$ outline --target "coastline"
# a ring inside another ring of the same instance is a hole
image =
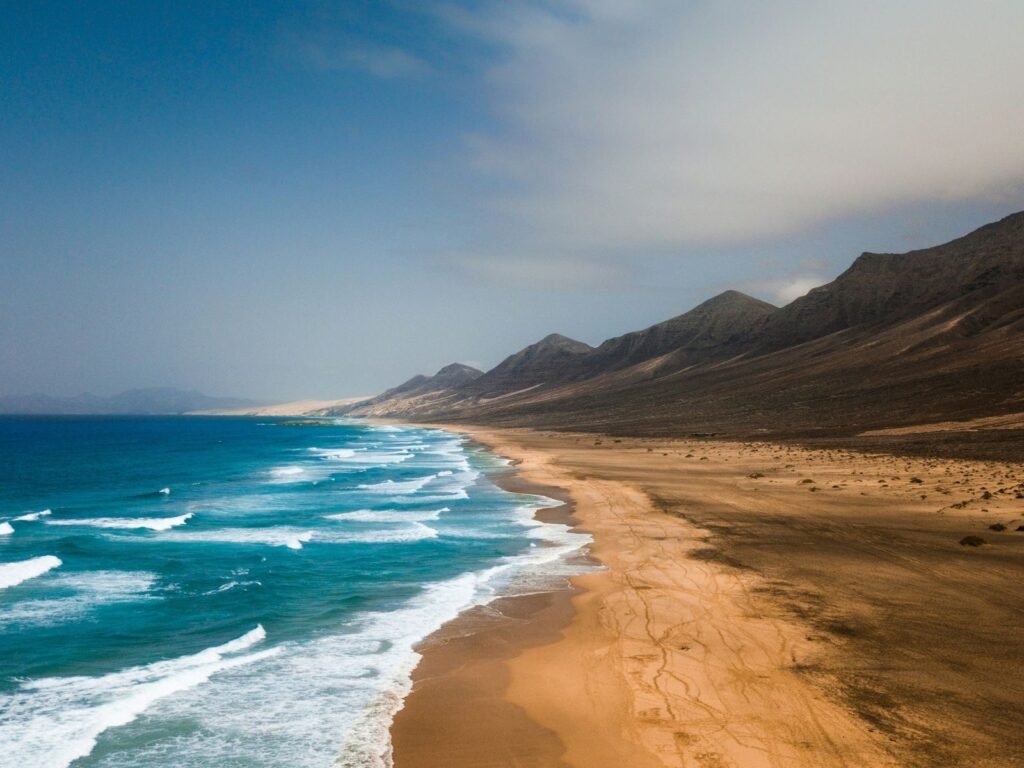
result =
[[[1009,484],[1019,465],[903,458],[765,444],[731,444],[708,441],[621,439],[515,429],[481,429],[449,426],[516,462],[516,474],[524,482],[563,488],[572,496],[580,530],[592,534],[591,553],[607,570],[573,577],[571,591],[489,606],[498,616],[461,616],[423,644],[413,689],[392,727],[396,767],[505,765],[656,768],[660,766],[825,766],[965,764],[1009,766],[1020,752],[1021,684],[1006,682],[1006,673],[1024,661],[1024,639],[1004,637],[1022,603],[1007,574],[1024,563],[1024,532],[987,532],[988,525],[1024,518],[1024,506]],[[969,616],[948,610],[970,596],[984,600]],[[988,543],[980,548],[959,546],[963,535],[982,532]]]
[[[484,766],[526,765],[565,768],[560,756],[565,749],[558,735],[530,719],[523,708],[502,695],[509,683],[508,662],[528,648],[557,641],[573,616],[572,598],[580,589],[570,585],[525,595],[499,597],[487,604],[467,610],[425,639],[417,649],[422,658],[411,676],[413,687],[391,725],[394,768],[474,768]],[[506,491],[547,497],[561,502],[560,506],[540,508],[533,517],[540,522],[568,525],[576,532],[580,522],[574,515],[575,502],[566,488],[531,481],[521,473],[517,459],[510,459],[510,472],[490,479]],[[443,427],[490,449],[471,432],[457,427]]]

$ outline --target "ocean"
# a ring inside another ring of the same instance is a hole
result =
[[[376,768],[390,765],[389,726],[409,687],[417,656],[413,646],[463,610],[501,596],[551,588],[579,569],[572,561],[589,539],[561,525],[539,524],[533,514],[553,500],[501,490],[494,479],[511,471],[506,462],[454,434],[433,429],[333,420],[312,423],[262,418],[168,417],[1,417],[0,422],[0,768],[251,768],[257,766]]]

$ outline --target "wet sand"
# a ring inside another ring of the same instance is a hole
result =
[[[575,591],[507,601],[455,621],[427,642],[412,692],[393,727],[397,768],[431,766],[576,766],[580,768],[670,766],[1024,766],[1024,596],[1018,586],[1024,559],[1024,472],[1019,464],[901,458],[763,444],[619,439],[515,430],[462,430],[517,462],[521,479],[568,490],[582,528],[594,536],[593,554],[608,570],[574,578]],[[959,543],[970,535],[986,541],[977,547]]]
[[[422,768],[485,768],[501,766],[566,767],[560,758],[564,748],[557,734],[530,719],[522,708],[501,695],[510,683],[507,662],[526,648],[556,642],[574,614],[570,598],[579,590],[567,588],[540,594],[502,598],[466,612],[427,639],[421,648],[422,658],[413,675],[414,689],[395,719],[392,731],[395,765]],[[536,518],[544,522],[574,525],[579,522],[573,515],[574,503],[566,489],[529,481],[516,471],[494,478],[505,490],[546,496],[563,502],[562,506],[539,510]]]

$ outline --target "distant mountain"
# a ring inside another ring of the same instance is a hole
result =
[[[1024,412],[1024,211],[985,226],[949,243],[904,254],[863,254],[841,276],[780,309],[735,291],[728,291],[671,320],[605,341],[596,348],[555,334],[508,357],[493,369],[467,382],[433,390],[429,399],[377,397],[377,407],[400,417],[668,436],[693,432],[741,435],[846,435],[893,426],[994,417]]]
[[[57,398],[44,395],[10,396],[0,397],[0,413],[8,414],[97,415],[165,415],[207,410],[211,411],[258,406],[257,402],[238,398],[211,397],[193,390],[185,391],[172,388],[145,388],[126,391],[109,397],[102,397],[86,394],[65,398]]]

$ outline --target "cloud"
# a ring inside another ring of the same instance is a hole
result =
[[[487,202],[509,230],[559,251],[660,248],[692,244],[745,242],[802,231],[833,219],[922,202],[995,199],[1020,189],[1024,178],[1024,78],[1015,76],[1024,70],[1024,4],[1017,0],[804,3],[771,1],[758,4],[704,0],[540,0],[515,4],[493,2],[476,9],[448,6],[444,18],[452,27],[495,48],[498,54],[481,79],[496,123],[466,142],[472,166],[492,186]]]
[[[817,275],[795,275],[773,280],[761,281],[749,284],[745,287],[752,292],[768,296],[779,306],[783,306],[805,295],[812,289],[825,284],[828,280]]]
[[[623,284],[626,278],[620,266],[591,259],[553,256],[536,256],[525,254],[496,254],[482,250],[478,252],[448,254],[443,258],[450,269],[482,282],[507,286],[536,287],[551,289],[612,289]]]

